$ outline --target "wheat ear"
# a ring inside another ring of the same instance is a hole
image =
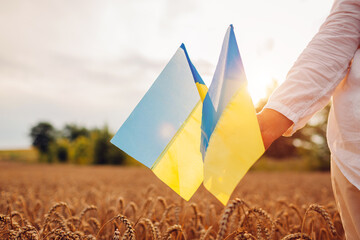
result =
[[[114,232],[113,237],[112,239],[115,240],[119,240],[120,238],[120,233],[117,227]]]
[[[210,226],[205,232],[204,228],[200,237],[200,240],[205,240],[209,235],[212,229],[212,226]]]
[[[306,218],[307,214],[311,211],[314,211],[318,213],[323,217],[329,228],[332,235],[336,237],[337,233],[333,223],[330,217],[328,212],[325,209],[325,208],[317,204],[311,204],[306,211],[303,219],[301,229],[303,233]]]
[[[228,235],[224,240],[234,239],[241,240],[249,240],[249,239],[253,240],[257,240],[252,234],[245,231],[242,231],[238,230],[236,231],[235,231]]]
[[[160,234],[158,230],[154,225],[150,219],[146,218],[143,218],[139,220],[142,221],[143,221],[150,230],[151,235],[153,240],[157,240],[160,239]]]
[[[65,207],[69,212],[71,217],[71,215],[72,215],[70,210],[67,204],[68,203],[63,202],[59,202],[59,203],[54,204],[50,209],[46,215],[46,216],[43,227],[42,232],[44,232],[46,228],[47,227],[50,220],[51,216],[56,210],[56,209],[60,207]]]
[[[93,205],[89,206],[83,209],[81,212],[79,217],[80,221],[81,222],[86,213],[90,211],[97,211],[97,207]]]
[[[304,233],[292,233],[294,234],[290,234],[286,236],[283,238],[281,239],[284,240],[292,240],[301,239],[308,240],[312,240],[310,236]]]
[[[243,205],[248,206],[243,200],[236,198],[227,206],[222,217],[222,220],[220,221],[220,225],[218,234],[216,240],[222,240],[224,237],[227,231],[227,227],[229,220],[230,217],[236,208]]]
[[[99,230],[96,236],[96,240],[97,239],[99,235],[105,226],[112,221],[116,219],[119,219],[119,221],[123,222],[126,228],[126,230],[124,234],[123,239],[129,238],[127,239],[134,240],[135,238],[135,231],[132,225],[128,219],[124,216],[119,214],[115,216],[109,220],[104,224],[103,225]]]
[[[170,238],[172,233],[175,232],[179,232],[184,236],[182,237],[186,240],[186,237],[184,231],[183,231],[181,226],[177,224],[176,224],[172,226],[167,229],[166,232],[163,237],[162,240],[165,240],[172,239]]]

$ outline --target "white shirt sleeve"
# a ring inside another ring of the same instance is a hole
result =
[[[309,119],[329,102],[332,94],[337,86],[346,75],[350,63],[360,43],[360,0],[335,0],[330,14],[317,33],[299,57],[290,70],[285,81],[274,92],[270,98],[265,108],[271,108],[281,113],[294,122],[294,125],[283,135],[291,135],[296,131],[304,126]]]

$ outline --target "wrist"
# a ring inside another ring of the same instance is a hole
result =
[[[265,149],[267,149],[272,143],[274,141],[278,138],[290,128],[293,124],[293,122],[286,117],[280,113],[272,109],[269,109],[265,108],[257,115],[260,129],[262,136]]]

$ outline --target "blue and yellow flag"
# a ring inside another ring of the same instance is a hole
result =
[[[242,62],[236,41],[232,25],[231,24],[226,33],[218,63],[210,88],[207,88],[190,59],[183,43],[160,75],[112,139],[112,143],[149,168],[164,182],[183,198],[189,200],[203,180],[206,188],[225,205],[229,199],[231,194],[238,183],[252,165],[265,152],[253,104],[250,96],[247,91],[247,82]]]
[[[220,56],[211,85],[205,98],[203,104],[202,124],[201,149],[204,161],[204,186],[219,200],[225,205],[229,199],[231,194],[238,183],[249,169],[264,152],[264,148],[255,110],[250,96],[247,90],[247,82],[243,65],[238,48],[232,24],[230,25],[225,36]]]
[[[182,197],[188,201],[203,181],[203,164],[200,151],[201,127],[201,119],[202,105],[195,83],[204,83],[189,58],[183,43],[156,80],[115,135],[111,141],[116,146],[149,168],[165,183]]]

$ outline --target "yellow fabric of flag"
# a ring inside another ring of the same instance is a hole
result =
[[[264,152],[264,148],[255,110],[251,99],[244,85],[230,102],[224,111],[216,126],[212,135],[207,149],[204,167],[204,186],[220,201],[225,205],[229,199],[234,189],[249,169]]]
[[[202,131],[201,149],[204,161],[204,186],[220,201],[225,205],[229,199],[234,189],[249,169],[264,152],[264,148],[255,110],[250,96],[247,90],[247,81],[242,60],[238,48],[232,24],[230,26],[225,35],[219,59],[212,82],[206,95],[203,102]]]
[[[208,90],[207,86],[203,83],[196,82],[196,86],[200,96],[202,102],[203,101],[204,101],[205,98]]]
[[[177,193],[186,200],[189,200],[203,181],[203,163],[201,153],[199,149],[201,136],[201,121],[202,103],[199,102],[169,144],[151,169],[155,174],[159,178]]]

